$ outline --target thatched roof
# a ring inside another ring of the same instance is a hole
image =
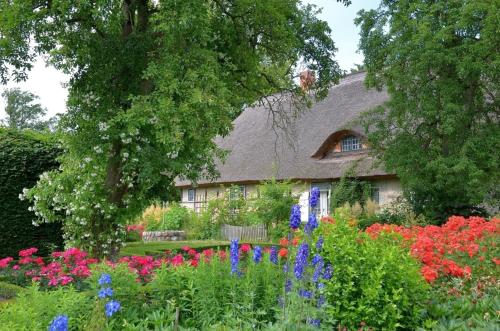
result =
[[[358,73],[346,77],[337,85],[331,88],[327,97],[301,113],[295,123],[286,129],[293,136],[292,145],[282,132],[273,130],[269,110],[263,105],[247,108],[234,122],[234,129],[227,137],[217,139],[218,146],[230,151],[224,163],[217,166],[221,176],[214,181],[199,180],[197,185],[262,181],[274,177],[279,179],[318,180],[340,178],[357,161],[357,176],[370,177],[389,175],[385,170],[373,166],[373,160],[365,152],[331,158],[319,159],[313,156],[332,134],[350,127],[353,121],[363,112],[371,109],[387,100],[388,96],[385,91],[367,90],[363,83],[365,73]],[[176,186],[190,186],[191,182],[184,180],[176,180]],[[354,131],[362,133],[361,128],[350,128]]]

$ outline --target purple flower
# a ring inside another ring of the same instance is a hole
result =
[[[322,257],[318,255],[316,255],[315,258],[318,257],[318,258],[315,262],[315,267],[312,279],[313,283],[317,283],[322,275],[324,263]]]
[[[320,325],[320,320],[318,319],[307,318],[307,324],[312,325],[310,326],[318,327],[319,329]]]
[[[309,216],[308,221],[305,227],[305,232],[310,235],[318,226],[318,222],[314,213],[310,213]]]
[[[68,317],[65,315],[58,315],[52,320],[48,330],[51,331],[68,331]]]
[[[299,290],[299,294],[302,298],[303,297],[307,299],[311,299],[312,297],[312,292],[308,290],[302,289]]]
[[[333,268],[331,264],[329,262],[325,267],[323,275],[323,279],[328,280],[330,280],[332,278],[333,274]]]
[[[309,201],[311,207],[313,208],[317,206],[319,199],[320,195],[320,191],[318,187],[314,187],[311,189]]]
[[[286,273],[287,273],[289,269],[289,265],[287,260],[283,266],[283,272]]]
[[[325,304],[326,300],[325,296],[321,295],[318,298],[317,303],[317,307],[319,308],[323,306]]]
[[[320,236],[317,241],[316,244],[316,248],[318,252],[322,250],[324,239],[322,236]]]
[[[102,288],[98,293],[98,297],[102,299],[108,297],[112,297],[113,293],[113,292],[112,288],[108,287],[106,288]]]
[[[297,279],[302,279],[303,277],[304,270],[307,266],[307,261],[309,253],[309,249],[308,244],[304,242],[300,245],[298,250],[297,252],[296,259],[294,267],[294,273]]]
[[[114,313],[118,312],[121,308],[121,306],[119,302],[115,301],[110,301],[105,304],[105,314],[107,317],[111,317]]]
[[[235,239],[231,241],[230,248],[230,256],[231,270],[231,274],[239,274],[238,271],[239,256],[238,245],[238,239]]]
[[[292,206],[290,217],[290,223],[289,221],[290,228],[295,229],[299,228],[301,221],[301,215],[300,206],[296,204]]]
[[[99,286],[100,285],[111,284],[111,276],[109,274],[105,273],[102,273],[98,281]]]
[[[272,246],[270,252],[269,259],[270,257],[270,262],[276,265],[278,264],[278,251],[276,246]]]
[[[253,260],[256,264],[260,262],[262,259],[262,248],[259,246],[255,246],[253,252]]]
[[[287,293],[291,291],[292,287],[292,281],[289,279],[287,279],[285,283],[285,292]]]

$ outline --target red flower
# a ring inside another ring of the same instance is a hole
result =
[[[186,252],[188,252],[191,248],[188,246],[186,245],[181,248],[181,249]]]
[[[243,253],[246,253],[250,251],[251,250],[251,246],[248,244],[242,244],[240,248]]]
[[[22,257],[28,257],[38,252],[38,249],[33,247],[23,250],[19,251],[19,256]]]
[[[281,238],[279,242],[280,246],[286,247],[287,245],[288,247],[289,242],[287,238]]]
[[[288,250],[285,248],[281,248],[278,252],[278,256],[282,258],[286,258],[288,254]]]

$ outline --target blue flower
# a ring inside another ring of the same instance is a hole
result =
[[[322,275],[324,263],[322,258],[318,255],[316,255],[315,258],[318,257],[318,259],[316,259],[315,268],[312,279],[313,283],[317,283],[319,280],[321,275]]]
[[[307,318],[307,324],[308,324],[315,327],[320,327],[320,320],[318,319]]]
[[[323,306],[325,304],[326,300],[325,296],[321,295],[318,298],[317,303],[317,307],[319,308]]]
[[[98,281],[98,284],[101,285],[111,284],[111,276],[109,274],[105,273],[102,273]]]
[[[295,229],[299,228],[301,221],[301,215],[300,206],[296,204],[292,206],[290,217],[290,221],[289,224],[290,228]]]
[[[51,331],[67,331],[68,329],[68,317],[65,315],[58,315],[52,320],[48,330]]]
[[[291,291],[292,287],[292,285],[293,285],[291,280],[289,279],[287,279],[285,283],[285,292],[287,293]]]
[[[312,297],[312,292],[308,290],[302,289],[299,290],[299,295],[302,297],[309,299],[313,298]]]
[[[314,187],[311,189],[309,201],[311,207],[313,208],[317,206],[319,199],[320,195],[320,191],[318,187]]]
[[[333,268],[331,264],[329,262],[325,267],[323,275],[323,278],[326,280],[330,280],[332,278],[333,274]]]
[[[253,252],[253,260],[255,263],[259,263],[262,259],[262,248],[259,246],[255,246]]]
[[[98,297],[102,299],[102,298],[111,297],[112,297],[113,293],[113,292],[112,288],[108,287],[106,288],[102,288],[98,293]]]
[[[294,267],[294,273],[297,279],[302,280],[305,267],[307,267],[307,261],[309,253],[309,248],[308,244],[304,242],[299,247],[297,252],[296,259]]]
[[[322,236],[320,236],[317,241],[316,244],[316,248],[318,252],[322,250],[324,239]]]
[[[121,308],[121,306],[119,302],[115,301],[110,301],[105,304],[105,314],[107,317],[111,317],[114,313],[118,312]]]
[[[269,259],[270,257],[270,262],[277,265],[278,263],[278,251],[276,246],[272,246],[270,252]]]
[[[305,227],[305,231],[307,234],[311,234],[313,230],[317,228],[318,226],[318,222],[314,213],[311,213],[309,216],[308,221]]]
[[[230,256],[231,270],[231,274],[239,274],[238,271],[239,256],[238,245],[238,239],[235,239],[231,241],[230,248]]]

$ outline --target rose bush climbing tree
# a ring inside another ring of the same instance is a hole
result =
[[[140,211],[148,199],[156,196],[170,185],[177,175],[194,180],[201,174],[208,177],[214,174],[213,158],[222,156],[213,141],[214,136],[227,134],[231,128],[231,122],[243,107],[279,91],[294,97],[295,104],[305,105],[309,96],[300,91],[294,82],[299,61],[316,73],[315,96],[325,96],[328,86],[339,78],[340,70],[333,58],[335,49],[327,23],[317,19],[315,7],[302,5],[299,0],[222,0],[150,1],[146,0],[80,1],[61,0],[43,1],[0,1],[0,76],[3,81],[24,79],[36,56],[43,55],[58,69],[70,75],[67,113],[61,121],[65,154],[60,160],[62,169],[47,173],[28,194],[43,223],[63,218],[66,240],[98,256],[115,254],[119,248],[124,221]]]

